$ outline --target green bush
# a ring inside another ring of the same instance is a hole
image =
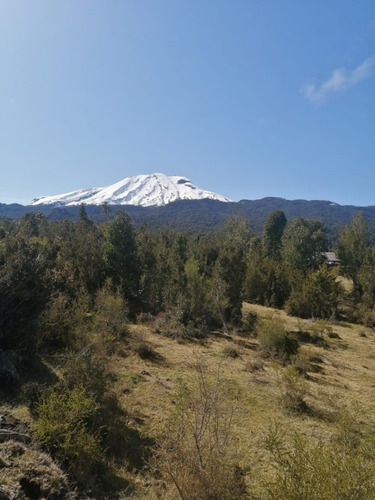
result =
[[[100,357],[96,355],[87,348],[86,352],[82,352],[76,355],[71,355],[62,369],[63,380],[62,384],[70,390],[78,387],[91,397],[94,397],[97,402],[101,402],[108,389],[109,376],[108,369],[108,363],[104,357]]]
[[[108,459],[124,456],[128,452],[127,441],[127,434],[128,430],[125,411],[120,407],[117,395],[112,391],[109,384],[111,375],[105,358],[98,358],[94,353],[87,352],[71,357],[61,371],[63,378],[58,384],[46,390],[43,396],[33,404],[32,410],[36,418],[35,431],[41,442],[60,462],[75,480],[83,486],[90,484],[97,466],[105,464]]]
[[[48,449],[71,473],[78,480],[83,480],[91,474],[100,456],[101,447],[99,433],[94,430],[94,423],[99,407],[93,398],[88,396],[82,389],[74,388],[70,390],[66,389],[62,391],[60,386],[53,386],[45,395],[41,403],[36,406],[37,418],[35,424],[35,431],[40,440]]]
[[[79,389],[96,403],[97,407],[94,420],[92,423],[91,432],[97,436],[102,446],[102,456],[118,456],[126,454],[127,450],[127,434],[128,430],[126,418],[126,413],[120,406],[117,394],[112,390],[111,385],[115,376],[111,371],[108,358],[99,351],[99,353],[91,352],[87,351],[84,355],[82,353],[73,357],[68,361],[63,369],[64,385],[69,390]]]
[[[76,342],[77,332],[77,327],[80,322],[80,315],[82,312],[77,302],[61,292],[57,292],[51,299],[48,305],[43,312],[41,318],[38,339],[38,349],[45,351],[53,351],[65,348],[72,348]]]
[[[356,423],[355,440],[351,429],[345,429],[347,419],[343,419],[339,424],[339,429],[330,440],[320,439],[314,442],[302,435],[295,433],[291,440],[279,426],[274,426],[269,433],[266,446],[271,455],[274,472],[272,476],[268,475],[264,479],[265,498],[269,500],[365,500],[375,498],[375,469],[374,436],[358,433],[359,422]]]
[[[375,310],[365,310],[360,312],[360,318],[362,323],[366,326],[370,328],[375,329]]]
[[[266,320],[261,323],[258,329],[258,338],[262,349],[265,355],[268,356],[277,358],[284,362],[288,361],[291,357],[297,353],[299,346],[299,342],[295,335],[286,331],[285,327],[281,322],[272,320]]]
[[[203,322],[204,323],[199,323],[191,321],[189,321],[187,325],[185,327],[183,333],[183,338],[188,340],[199,339],[201,340],[206,338],[208,334],[208,330],[207,325]]]
[[[256,329],[258,321],[258,317],[257,313],[253,312],[249,312],[245,317],[243,320],[241,329],[244,333],[249,334],[255,335],[256,333]]]
[[[103,341],[110,342],[115,340],[119,340],[124,338],[128,331],[127,324],[128,307],[127,303],[119,293],[110,291],[108,284],[107,286],[98,291],[96,298],[95,309],[95,327]]]

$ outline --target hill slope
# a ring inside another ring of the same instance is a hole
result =
[[[123,463],[116,463],[116,475],[108,487],[108,496],[102,491],[89,498],[117,498],[116,485],[132,485],[126,498],[177,498],[173,486],[169,497],[163,483],[152,475],[142,456],[158,436],[167,419],[176,410],[177,393],[182,381],[190,387],[197,387],[199,368],[203,369],[207,381],[214,381],[218,375],[227,385],[232,395],[236,394],[236,408],[231,425],[250,495],[244,498],[268,499],[263,481],[269,481],[273,478],[272,457],[266,446],[266,440],[273,425],[285,432],[283,439],[293,441],[293,432],[303,435],[313,447],[319,438],[328,444],[332,435],[336,433],[345,409],[350,413],[357,406],[361,412],[353,416],[359,432],[365,424],[364,421],[372,411],[374,393],[373,380],[375,361],[373,354],[374,332],[367,328],[341,323],[328,325],[336,336],[323,335],[325,342],[313,343],[306,333],[312,330],[312,322],[286,316],[285,312],[244,303],[244,313],[256,313],[260,321],[275,325],[284,325],[287,330],[297,332],[300,337],[300,349],[296,360],[291,362],[306,374],[296,381],[303,382],[303,400],[307,403],[302,412],[288,406],[287,391],[297,391],[301,388],[290,386],[287,376],[291,369],[280,360],[264,354],[259,337],[244,337],[235,332],[228,336],[213,333],[202,342],[178,341],[163,335],[155,318],[147,323],[130,325],[125,344],[120,344],[110,355],[113,388],[127,412],[129,431],[128,455]],[[14,493],[21,492],[22,478],[31,478],[37,484],[47,484],[46,475],[51,474],[44,463],[31,463],[30,449],[22,445],[23,454],[9,457],[9,449],[16,446],[13,441],[7,441],[0,449],[0,458],[7,463],[7,468],[0,468],[0,483]],[[0,408],[0,413],[6,416],[5,422],[19,419],[28,412],[22,405],[10,407],[4,404]],[[66,487],[66,481],[57,470],[60,490]],[[141,358],[140,346],[146,346],[151,355]],[[52,492],[52,486],[46,487],[45,497]],[[354,429],[347,427],[347,434]],[[328,481],[324,475],[321,481]]]

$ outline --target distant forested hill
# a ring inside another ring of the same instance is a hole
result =
[[[368,219],[372,232],[375,233],[375,206],[362,207],[354,206],[345,206],[326,201],[289,200],[273,197],[268,197],[257,200],[242,200],[238,202],[227,203],[208,199],[202,200],[177,201],[161,207],[145,207],[126,205],[110,206],[110,213],[104,214],[100,206],[89,205],[85,206],[87,214],[97,221],[112,217],[116,210],[126,210],[136,226],[146,222],[151,228],[159,229],[163,228],[187,230],[214,230],[222,226],[227,218],[235,212],[240,212],[249,220],[250,226],[255,232],[261,232],[265,221],[270,212],[276,209],[283,210],[288,220],[298,217],[320,220],[325,226],[330,239],[334,241],[342,227],[349,222],[356,213],[361,210]],[[0,204],[0,217],[4,217],[17,219],[27,212],[38,211],[42,212],[51,220],[59,220],[66,217],[75,219],[78,215],[79,206],[54,207],[49,205],[41,205],[37,207],[25,206],[17,204]]]

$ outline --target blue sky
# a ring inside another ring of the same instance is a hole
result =
[[[201,188],[217,192],[235,200],[278,196],[289,199],[326,199],[342,204],[375,205],[375,0],[130,0],[0,0],[0,203],[27,203],[34,197],[112,184],[128,176],[158,172],[188,177]]]

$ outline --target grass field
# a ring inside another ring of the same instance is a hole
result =
[[[144,436],[156,437],[166,417],[170,413],[179,383],[181,379],[193,384],[197,377],[196,364],[202,364],[210,378],[220,377],[231,382],[240,391],[234,427],[238,442],[242,465],[249,471],[247,479],[251,491],[256,491],[259,486],[259,479],[270,466],[270,457],[265,448],[265,442],[270,426],[277,422],[282,428],[299,432],[312,440],[328,438],[335,428],[337,420],[343,409],[358,412],[359,416],[371,414],[374,408],[375,384],[375,335],[373,331],[357,325],[339,323],[323,325],[329,331],[321,333],[327,344],[322,346],[301,342],[299,357],[312,359],[305,374],[306,388],[305,399],[308,409],[303,412],[294,412],[284,406],[283,399],[284,388],[283,377],[286,367],[276,357],[263,357],[257,337],[245,337],[235,333],[227,337],[219,334],[213,335],[201,342],[178,342],[153,332],[152,325],[135,325],[131,327],[130,334],[134,341],[139,337],[156,353],[155,360],[143,360],[133,353],[125,357],[116,357],[113,361],[116,367],[117,379],[117,390],[122,393],[122,402],[131,417],[132,423]],[[313,322],[287,316],[284,312],[256,305],[244,304],[244,314],[254,312],[263,320],[285,324],[287,331],[309,331],[314,327]],[[142,472],[139,476],[140,485],[145,484]]]
[[[110,360],[114,389],[127,415],[127,422],[130,430],[127,459],[114,465],[116,472],[112,482],[124,485],[122,495],[115,498],[161,498],[158,484],[147,466],[147,458],[168,417],[175,407],[178,388],[182,382],[194,387],[198,380],[197,366],[202,368],[207,379],[214,380],[218,377],[230,383],[238,395],[233,423],[233,432],[241,465],[246,472],[245,479],[253,498],[263,498],[262,480],[271,472],[271,458],[265,444],[270,427],[276,425],[290,436],[296,431],[313,442],[319,439],[328,440],[337,427],[341,415],[346,412],[355,413],[359,425],[374,413],[375,389],[375,332],[362,326],[342,323],[318,323],[287,316],[285,312],[256,305],[244,304],[242,313],[256,313],[264,331],[269,325],[277,323],[300,339],[299,353],[287,362],[271,353],[265,354],[256,335],[242,335],[234,330],[227,336],[217,332],[202,340],[176,340],[157,332],[154,320],[129,326],[129,332],[125,343],[118,345]],[[302,380],[304,407],[301,411],[286,404],[286,374],[291,364],[303,372],[298,381]],[[9,403],[0,410],[28,423],[30,419],[27,408]],[[11,468],[0,468],[0,484],[12,486]],[[310,332],[310,336],[302,333]]]

